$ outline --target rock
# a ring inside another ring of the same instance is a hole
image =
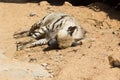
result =
[[[28,15],[31,17],[35,16],[37,14],[34,12],[32,12]]]
[[[52,74],[53,74],[53,70],[50,69],[48,72]]]
[[[42,63],[41,66],[46,67],[48,66],[48,63]]]
[[[34,78],[41,77],[49,77],[52,75],[50,74],[39,65],[37,64],[32,64],[20,62],[15,62],[11,63],[0,63],[0,80],[2,76],[3,77],[4,75],[5,79],[10,80],[10,79],[13,80],[25,80],[23,79],[33,80]]]
[[[14,62],[12,63],[0,63],[0,78],[2,76],[6,76],[6,80],[7,78],[7,77],[12,79],[13,80],[23,80],[25,78],[29,78],[27,79],[31,78],[31,80],[37,77],[49,77],[52,75],[50,74],[39,65],[37,64],[32,64],[20,62]]]
[[[109,63],[112,67],[116,67],[120,68],[120,58],[118,54],[118,56],[114,55],[109,55],[111,56],[108,56]]]
[[[50,78],[53,78],[54,76],[55,75],[51,75]]]
[[[37,62],[37,59],[35,58],[30,58],[28,62]]]
[[[34,80],[35,78],[39,79],[37,78],[41,78],[45,77],[44,78],[49,77],[53,76],[46,70],[41,66],[38,64],[28,63],[22,62],[15,60],[10,61],[12,60],[8,58],[0,52],[0,79],[3,80]]]

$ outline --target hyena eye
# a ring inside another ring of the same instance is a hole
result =
[[[77,29],[77,26],[70,26],[67,31],[68,31],[68,32],[72,37],[72,33],[76,30],[74,29]]]

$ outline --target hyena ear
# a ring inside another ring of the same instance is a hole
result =
[[[70,26],[67,31],[68,31],[68,32],[72,37],[72,35],[75,30],[76,28],[77,30],[77,26]]]

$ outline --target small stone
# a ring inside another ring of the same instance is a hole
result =
[[[42,63],[41,66],[46,67],[48,66],[48,63]]]
[[[53,73],[53,69],[52,71],[51,69],[47,72],[52,73]]]
[[[20,41],[16,41],[16,44],[21,44],[21,42]]]
[[[31,17],[35,16],[37,14],[34,12],[32,12],[28,15]]]
[[[29,62],[36,62],[38,60],[35,58],[30,58]]]
[[[120,46],[120,43],[118,43],[118,46]]]
[[[51,70],[51,68],[47,66],[46,69],[47,70]]]
[[[51,75],[50,74],[50,78],[53,78],[55,76]]]
[[[115,34],[115,32],[112,32],[112,34]]]
[[[116,67],[120,68],[120,60],[112,56],[108,56],[109,63],[112,67]]]

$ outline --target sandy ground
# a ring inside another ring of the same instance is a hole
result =
[[[120,69],[118,68],[113,68],[109,65],[108,56],[112,54],[117,54],[117,56],[120,56],[120,46],[118,45],[120,42],[120,12],[115,11],[111,8],[105,5],[101,4],[96,4],[98,9],[89,9],[88,7],[80,6],[72,6],[71,4],[67,3],[66,3],[62,6],[52,6],[50,5],[46,2],[41,2],[39,6],[37,3],[25,3],[21,4],[13,3],[4,3],[0,2],[0,38],[0,50],[4,51],[5,55],[12,59],[16,59],[25,62],[34,63],[38,64],[47,63],[48,65],[47,69],[53,76],[53,78],[45,78],[45,80],[120,80]],[[44,16],[52,12],[63,12],[69,14],[73,16],[77,19],[79,23],[87,32],[83,44],[75,47],[71,47],[63,50],[46,50],[47,46],[40,46],[33,48],[20,51],[16,51],[16,44],[15,46],[16,39],[13,38],[13,33],[24,28],[30,27],[33,24],[39,20]],[[36,15],[32,17],[28,16],[32,13],[35,13]],[[0,78],[1,80],[5,80],[2,78]]]

